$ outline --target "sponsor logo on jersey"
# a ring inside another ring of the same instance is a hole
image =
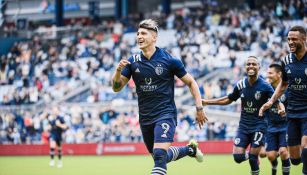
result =
[[[152,78],[145,78],[144,80],[145,84],[144,85],[140,85],[140,89],[144,92],[151,92],[156,90],[157,89],[157,85],[152,85]]]
[[[253,103],[250,101],[251,102],[247,101],[247,105],[248,107],[252,107]]]
[[[295,82],[298,84],[302,83],[301,82],[301,78],[295,78]]]
[[[253,113],[258,110],[256,109],[258,108],[252,107],[253,106],[253,102],[251,101],[247,101],[246,103],[247,107],[244,107],[243,110],[248,113]]]
[[[148,86],[149,85],[152,83],[152,79],[150,78],[145,78],[145,82]]]

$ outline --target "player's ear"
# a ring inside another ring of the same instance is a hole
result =
[[[150,31],[153,37],[153,39],[156,43],[157,39],[157,33],[153,31]]]

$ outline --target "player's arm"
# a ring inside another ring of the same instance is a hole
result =
[[[264,111],[265,111],[270,108],[271,108],[271,107],[285,91],[287,89],[288,85],[287,81],[281,81],[278,85],[269,101],[264,104],[260,109],[259,112],[259,116],[263,116]]]
[[[202,103],[204,106],[207,105],[227,105],[231,103],[232,103],[232,99],[231,101],[228,96],[224,96],[224,97],[212,99],[202,99]]]
[[[196,107],[196,120],[199,125],[200,129],[204,123],[208,120],[204,111],[203,112],[203,107],[202,103],[201,96],[198,85],[192,76],[188,73],[187,74],[180,78],[189,88],[191,93],[194,98]]]
[[[126,77],[122,75],[121,74],[122,69],[129,64],[131,63],[127,60],[121,60],[117,66],[115,72],[113,73],[112,80],[112,88],[114,92],[118,92],[128,83],[129,79]]]
[[[60,120],[56,120],[56,123],[55,123],[57,127],[60,127],[62,129],[66,129],[67,127],[68,126],[64,123],[60,123],[62,122]]]

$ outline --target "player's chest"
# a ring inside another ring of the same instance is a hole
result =
[[[292,64],[290,64],[285,67],[285,71],[287,75],[287,77],[297,82],[298,84],[303,81],[307,82],[307,61],[306,59],[304,60],[298,61]]]
[[[134,80],[136,81],[149,80],[149,79],[153,80],[157,80],[162,79],[160,80],[168,79],[170,76],[170,65],[167,64],[163,62],[155,61],[144,61],[146,62],[142,62],[134,63],[131,67],[132,75]]]
[[[240,97],[242,101],[253,101],[257,102],[258,101],[262,101],[267,98],[267,95],[263,89],[259,88],[244,88],[241,92]]]

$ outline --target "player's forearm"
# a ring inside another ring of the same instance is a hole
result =
[[[112,80],[112,88],[114,92],[117,92],[121,90],[122,88],[122,82],[120,78],[121,76],[121,70],[117,69],[113,75]]]
[[[195,80],[191,82],[189,86],[190,90],[191,93],[195,100],[195,104],[198,108],[199,107],[203,106],[202,103],[200,91],[199,92],[199,87]]]
[[[202,102],[203,105],[227,105],[231,103],[232,101],[227,97],[229,96],[224,96],[224,97],[213,99],[203,99]]]
[[[270,100],[272,103],[276,102],[277,100],[285,91],[287,89],[288,83],[284,81],[281,81],[278,85],[275,91]]]

